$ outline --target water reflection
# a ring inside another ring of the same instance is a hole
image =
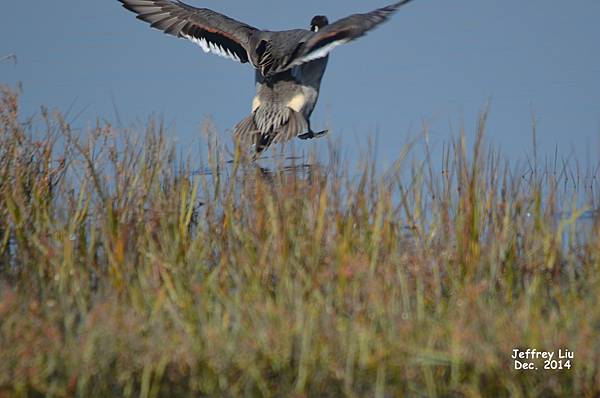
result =
[[[242,165],[242,175],[247,176],[253,174],[257,171],[265,178],[272,178],[277,175],[285,174],[290,175],[295,175],[299,177],[308,177],[317,170],[324,170],[323,165],[315,160],[311,160],[303,156],[274,156],[261,158],[261,162],[246,163]],[[203,176],[230,175],[235,162],[234,160],[228,160],[224,163],[226,167],[220,166],[207,166],[190,172],[191,176]]]

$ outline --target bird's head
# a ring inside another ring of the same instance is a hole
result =
[[[329,24],[329,22],[326,16],[318,15],[314,17],[313,17],[311,21],[311,31],[316,32],[318,32],[320,29]]]

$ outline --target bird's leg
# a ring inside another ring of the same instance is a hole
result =
[[[325,135],[329,132],[329,130],[325,130],[318,132],[316,132],[312,131],[312,129],[310,125],[310,121],[308,121],[308,132],[300,135],[298,135],[298,138],[305,140],[310,139],[319,138]]]

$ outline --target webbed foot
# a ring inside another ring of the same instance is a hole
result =
[[[306,133],[297,136],[301,139],[304,140],[318,138],[325,136],[327,133],[328,135],[329,130],[325,130],[318,132],[314,132],[311,130]]]

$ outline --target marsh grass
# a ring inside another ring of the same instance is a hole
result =
[[[149,124],[146,133],[121,133],[103,122],[88,132],[74,131],[59,113],[42,112],[45,128],[20,122],[17,95],[5,88],[0,105],[0,396],[96,397],[273,396],[338,397],[457,396],[598,396],[600,392],[600,222],[596,219],[584,233],[577,227],[577,216],[598,206],[598,183],[594,173],[572,172],[579,168],[555,161],[555,168],[536,161],[524,169],[510,165],[499,153],[484,146],[485,111],[481,117],[474,145],[468,148],[463,134],[444,148],[440,171],[427,148],[411,162],[408,148],[392,168],[378,173],[369,157],[356,172],[333,153],[327,166],[263,170],[237,156],[232,164],[214,139],[203,173],[193,161],[178,155],[160,124]],[[567,349],[576,353],[570,370],[515,371],[510,356],[514,348]]]

